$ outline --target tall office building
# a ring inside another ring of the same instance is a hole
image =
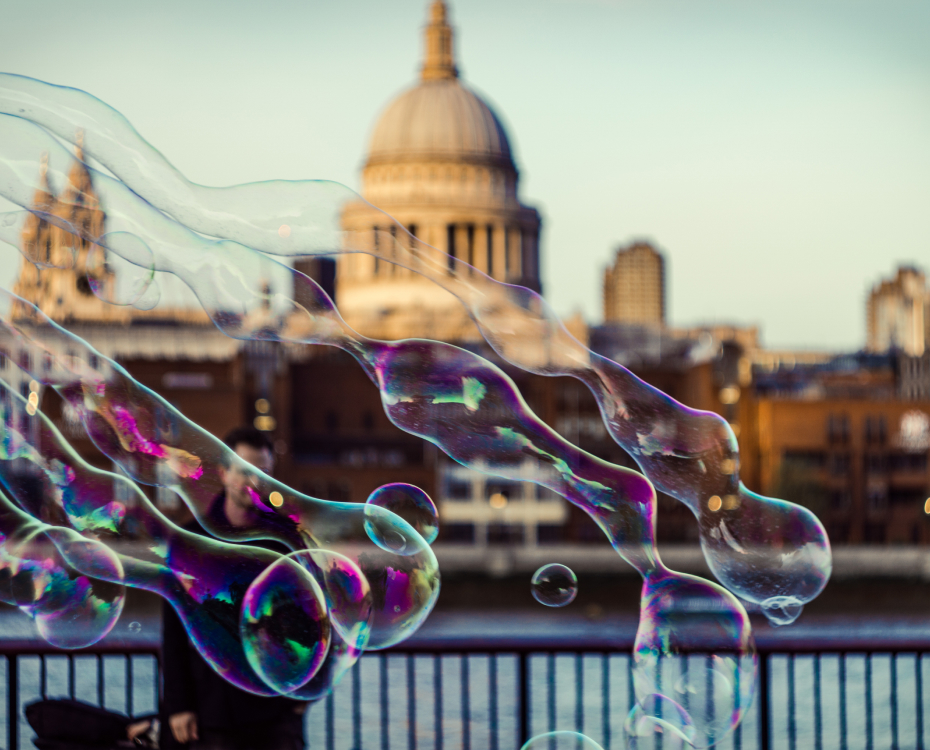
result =
[[[921,356],[930,346],[930,294],[924,273],[915,267],[900,266],[894,278],[881,280],[871,291],[867,305],[867,350],[879,353],[895,348],[910,356]]]
[[[603,299],[605,324],[617,323],[655,327],[664,327],[666,323],[665,284],[665,263],[663,255],[649,242],[635,241],[627,246],[618,248],[613,263],[605,269]]]

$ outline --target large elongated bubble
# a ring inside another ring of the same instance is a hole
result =
[[[673,592],[677,581],[690,588],[690,578],[670,571],[662,563],[654,546],[655,492],[650,482],[637,472],[602,461],[568,443],[532,413],[507,375],[487,360],[452,345],[431,341],[375,342],[353,334],[341,321],[331,303],[317,287],[311,287],[318,295],[318,307],[329,306],[326,319],[341,326],[326,326],[327,335],[354,355],[380,389],[386,414],[398,427],[431,441],[461,464],[502,476],[519,478],[520,465],[528,457],[536,460],[539,468],[532,481],[558,492],[590,514],[605,532],[616,550],[643,575],[647,582],[661,579],[667,592]],[[142,479],[148,457],[163,458],[179,478],[172,486],[221,536],[253,533],[224,527],[195,499],[211,475],[210,462],[236,460],[231,455],[212,459],[209,442],[189,434],[182,444],[199,449],[195,453],[172,447],[170,432],[159,428],[154,414],[173,415],[171,407],[137,385],[119,367],[94,353],[98,366],[107,367],[107,375],[81,376],[65,367],[35,374],[54,386],[83,417],[89,434],[105,454],[122,463]],[[416,559],[430,550],[414,529],[377,504],[360,506],[365,533],[376,544],[373,553],[355,558],[372,586],[375,609],[372,640],[379,632],[408,632],[430,588]],[[737,684],[753,684],[754,654],[747,616],[738,601],[713,583],[706,582],[707,589],[725,605],[719,615],[739,626],[730,630],[724,651],[739,655],[736,664],[741,673],[730,677]],[[282,527],[279,514],[267,519],[257,514],[255,526],[277,531],[285,543],[319,524],[320,507],[309,507],[302,517],[288,518],[301,528]],[[4,328],[20,347],[31,346],[37,354],[55,349],[48,340],[39,345],[36,330],[28,340],[23,330],[10,321]],[[749,704],[734,684],[721,703],[736,722]],[[261,476],[255,484],[256,513],[274,512],[261,501],[272,492],[271,479]],[[284,514],[303,509],[283,485],[276,508]],[[673,639],[658,654],[659,660],[676,656],[677,646]],[[219,325],[236,330],[217,310],[207,309]],[[284,335],[295,329],[288,327],[279,334],[266,322],[266,336]],[[71,336],[68,347],[88,346]],[[654,623],[644,617],[640,626],[651,629]],[[418,540],[424,550],[409,544]],[[396,563],[383,556],[394,554]]]
[[[590,351],[567,332],[544,299],[531,290],[502,283],[416,239],[386,214],[379,223],[384,229],[377,238],[342,231],[339,220],[344,204],[364,202],[345,186],[325,181],[284,182],[276,181],[218,189],[191,183],[149,145],[118,112],[83,92],[7,74],[0,79],[0,111],[39,124],[62,138],[71,139],[78,128],[84,132],[84,149],[153,206],[198,233],[226,239],[271,254],[289,256],[359,252],[375,254],[387,262],[401,264],[439,284],[461,300],[490,345],[507,361],[535,374],[576,376],[593,391],[609,433],[634,459],[658,489],[686,503],[698,519],[705,558],[719,580],[744,599],[761,604],[775,622],[786,622],[821,591],[831,571],[829,544],[821,523],[805,508],[750,492],[739,480],[738,446],[731,429],[719,415],[690,409],[642,381],[621,366]],[[10,122],[0,124],[0,134],[11,144],[3,149],[9,157],[1,168],[16,176],[5,180],[5,196],[26,208],[33,197],[31,175],[22,174],[22,165],[43,151],[55,151],[38,131]],[[131,206],[116,189],[95,177],[121,230],[149,238],[159,212]],[[161,226],[160,269],[171,270],[165,251],[190,240]],[[227,272],[217,278],[240,283]],[[223,246],[224,252],[235,256],[237,249]]]
[[[30,376],[56,389],[83,421],[89,437],[132,478],[144,484],[168,486],[179,494],[207,530],[219,538],[234,541],[274,539],[294,550],[321,548],[344,554],[356,564],[370,582],[375,604],[367,648],[385,648],[404,639],[417,629],[434,606],[439,588],[439,574],[435,556],[423,538],[404,520],[385,508],[351,503],[336,503],[308,497],[254,469],[216,438],[185,418],[161,397],[133,380],[120,366],[89,347],[87,343],[51,322],[31,305],[32,315],[45,324],[28,328],[9,320],[0,322],[0,344],[29,354]],[[221,471],[233,465],[252,478],[251,492],[254,504],[249,527],[232,527],[214,504],[222,488]],[[371,538],[370,530],[377,527],[384,538],[403,540],[400,549],[382,548]],[[275,504],[269,499],[274,492],[279,499]],[[97,362],[97,369],[90,368],[89,362]]]
[[[95,589],[112,591],[114,582],[153,591],[170,601],[199,651],[213,668],[238,687],[264,696],[303,690],[307,698],[323,695],[367,647],[373,617],[371,592],[366,577],[349,558],[327,550],[303,550],[286,558],[262,548],[229,544],[177,528],[156,510],[130,478],[91,468],[71,447],[43,414],[0,379],[3,431],[0,443],[0,480],[22,509],[9,509],[10,518],[28,524],[17,535],[29,537],[29,546],[16,542],[17,534],[1,529],[0,555],[32,560],[22,549],[37,549],[34,537],[51,538],[62,560],[82,573],[102,577]],[[50,594],[29,605],[44,636],[57,645],[87,645],[102,636],[119,614],[123,595],[110,599],[113,610],[106,629],[98,627],[105,613],[102,607],[88,612],[86,601],[61,584],[70,581],[88,591],[83,578],[56,574]],[[329,642],[330,621],[352,644]],[[10,581],[27,581],[22,562],[10,570]],[[409,611],[391,612],[391,622],[404,624]],[[33,467],[28,477],[16,463],[24,461]],[[275,622],[261,621],[265,609],[271,609]],[[256,615],[243,627],[241,612]],[[54,526],[39,524],[28,517],[48,519]],[[404,565],[416,570],[416,563],[403,556]],[[373,561],[368,568],[374,576],[381,574]],[[115,543],[115,553],[97,539]],[[40,479],[41,492],[35,492],[35,478]]]

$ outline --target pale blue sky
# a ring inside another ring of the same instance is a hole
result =
[[[562,314],[580,306],[594,322],[600,318],[600,273],[616,244],[637,237],[653,238],[667,253],[671,323],[731,322],[760,325],[768,346],[856,348],[864,341],[864,300],[870,285],[901,261],[930,265],[930,4],[922,0],[786,0],[763,2],[752,0],[452,0],[458,59],[466,81],[487,97],[508,127],[522,172],[521,195],[543,211],[544,293]],[[375,117],[392,96],[416,79],[427,0],[312,2],[163,1],[150,3],[7,0],[0,29],[0,69],[85,89],[122,111],[145,137],[193,180],[218,185],[272,178],[328,178],[358,188],[358,172]],[[7,253],[0,256],[0,280],[7,284],[17,260]]]

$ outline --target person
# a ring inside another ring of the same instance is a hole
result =
[[[197,750],[300,750],[304,749],[303,717],[308,703],[283,697],[262,697],[240,690],[218,675],[205,661],[191,643],[179,617],[166,601],[163,610],[163,637],[164,703],[172,740]],[[224,488],[211,504],[208,516],[219,526],[248,527],[258,512],[248,491],[253,476],[236,466],[229,465],[219,471]],[[240,457],[270,476],[275,463],[270,442],[265,434],[251,427],[242,427],[229,432],[223,442]],[[250,543],[283,553],[289,552],[283,545],[264,541]],[[207,534],[195,520],[184,528],[203,534]]]

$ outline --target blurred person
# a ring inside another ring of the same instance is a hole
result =
[[[172,740],[197,750],[303,750],[305,746],[303,720],[307,702],[281,697],[262,697],[240,690],[217,674],[205,661],[192,644],[174,609],[166,601],[163,606],[163,661],[165,697],[164,703]],[[238,466],[228,466],[219,471],[224,488],[212,502],[207,515],[219,526],[247,527],[251,525],[259,514],[247,489],[253,480],[252,475]],[[274,466],[274,456],[268,436],[252,427],[241,427],[233,430],[223,440],[240,458],[271,476]],[[289,552],[282,544],[266,541],[248,543],[285,554]],[[206,531],[195,521],[185,526],[187,530],[206,535]]]

